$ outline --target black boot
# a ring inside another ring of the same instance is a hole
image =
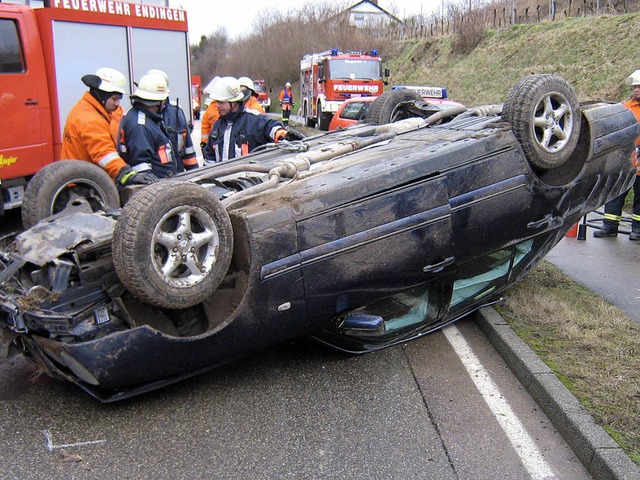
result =
[[[640,224],[637,220],[633,220],[632,223],[632,231],[629,236],[629,240],[636,241],[640,241]]]
[[[597,238],[604,237],[617,237],[618,233],[618,226],[603,224],[603,227],[593,232],[593,236]]]

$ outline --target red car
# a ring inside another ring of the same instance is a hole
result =
[[[364,120],[372,103],[377,97],[356,97],[348,99],[338,108],[331,121],[329,127],[329,131],[335,130],[339,128],[344,128]],[[380,96],[383,96],[397,90],[406,89],[408,100],[417,99],[423,100],[432,105],[436,105],[440,107],[455,106],[461,106],[461,104],[447,99],[447,93],[445,88],[441,87],[417,86],[394,86],[392,90]]]

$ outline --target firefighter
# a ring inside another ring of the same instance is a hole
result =
[[[81,80],[89,89],[70,111],[63,132],[61,158],[89,161],[104,169],[119,185],[138,184],[145,184],[148,180],[143,176],[137,176],[119,155],[116,146],[119,123],[123,115],[123,110],[120,105],[120,101],[125,93],[127,80],[123,74],[117,70],[103,66],[97,70],[95,74],[84,75]]]
[[[630,189],[605,205],[603,224],[601,228],[593,232],[593,236],[597,238],[606,237],[616,237],[618,233],[618,229],[622,216],[622,211],[625,199]],[[636,174],[632,188],[633,192],[632,218],[631,231],[629,236],[629,240],[636,241],[640,241],[640,162],[637,157],[640,152],[640,136],[636,140],[636,149],[631,157],[636,167]],[[627,78],[627,84],[632,86],[633,91],[631,99],[623,104],[632,112],[640,123],[640,70],[636,70]]]
[[[289,125],[289,121],[291,110],[294,105],[294,99],[292,91],[290,82],[286,82],[285,87],[281,92],[279,96],[279,100],[281,108],[282,114],[282,121],[285,126]]]
[[[260,114],[264,114],[265,112],[258,100],[258,95],[255,89],[254,82],[248,77],[239,77],[238,80],[245,95],[245,109],[252,109],[258,111]]]
[[[178,161],[178,171],[192,170],[199,166],[189,127],[186,116],[183,110],[179,105],[178,101],[173,104],[169,98],[163,103],[162,115],[166,129],[172,145],[175,156]],[[169,78],[167,73],[158,69],[151,69],[146,73],[162,75],[169,88]],[[167,93],[171,93],[168,87]]]
[[[172,149],[172,145],[163,121],[162,115],[163,105],[168,97],[168,87],[165,80],[160,74],[145,74],[138,83],[135,91],[131,96],[132,107],[123,118],[120,124],[120,133],[118,139],[118,150],[120,154],[136,173],[146,175],[151,182],[176,174],[178,170],[177,161]]]
[[[204,150],[208,142],[210,132],[214,124],[220,116],[218,110],[217,105],[215,101],[211,101],[207,107],[202,117],[201,126],[201,137],[200,146],[202,150],[204,157]],[[220,77],[216,76],[212,81],[213,82],[217,81]],[[205,88],[205,93],[210,93],[206,90]]]
[[[210,133],[208,142],[204,150],[205,160],[211,162],[219,162],[248,154],[257,147],[272,142],[276,142],[285,137],[287,132],[280,122],[258,113],[254,110],[244,108],[245,95],[238,80],[232,77],[223,77],[214,83],[210,96],[217,104],[220,117],[215,123]]]

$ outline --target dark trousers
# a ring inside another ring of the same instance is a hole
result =
[[[632,231],[636,232],[640,232],[640,176],[636,176],[632,187],[633,191],[633,202],[632,211],[633,215],[632,226]],[[606,203],[604,211],[606,216],[606,214],[621,216],[624,202],[629,190],[614,199]],[[603,222],[603,228],[612,227],[616,228],[620,223],[606,218]]]

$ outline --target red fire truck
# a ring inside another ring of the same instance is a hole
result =
[[[300,99],[302,112],[307,126],[312,127],[316,125],[322,130],[327,130],[334,113],[345,100],[356,97],[377,96],[383,93],[383,84],[387,83],[389,71],[385,69],[383,82],[382,61],[376,49],[369,52],[341,52],[337,48],[319,53],[305,55],[301,61],[300,85],[301,91]]]
[[[267,114],[270,110],[271,102],[269,95],[271,93],[271,89],[267,87],[266,81],[263,78],[258,80],[254,80],[254,84],[256,91],[258,95],[258,100],[261,105]]]
[[[1,191],[0,216],[6,210],[21,206],[25,186],[32,176],[44,166],[60,158],[62,130],[68,113],[87,89],[80,77],[103,67],[110,67],[121,71],[128,78],[130,93],[134,82],[152,68],[161,69],[169,74],[171,99],[182,105],[191,105],[191,90],[187,18],[184,10],[115,0],[93,1],[67,0],[49,0],[42,9],[19,4],[0,3],[0,41],[3,52],[0,56],[0,184]],[[121,102],[124,109],[130,108],[129,99],[126,95]],[[191,108],[185,110],[190,117]]]

